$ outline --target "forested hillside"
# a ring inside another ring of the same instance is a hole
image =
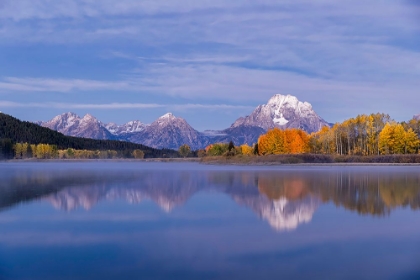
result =
[[[140,144],[136,144],[128,142],[109,140],[96,140],[84,138],[70,137],[44,127],[29,122],[21,121],[11,116],[1,113],[0,114],[0,158],[3,157],[9,158],[14,155],[12,149],[14,143],[44,144],[55,145],[57,149],[95,150],[112,150],[125,153],[130,154],[135,150],[139,150],[143,151],[145,157],[177,157],[178,153],[174,150],[164,149],[161,150],[148,147]]]

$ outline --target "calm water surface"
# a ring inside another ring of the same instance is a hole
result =
[[[420,167],[245,167],[205,166],[194,163],[159,163],[113,162],[61,163],[0,163],[0,279],[420,279]]]

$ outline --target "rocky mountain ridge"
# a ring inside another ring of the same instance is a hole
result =
[[[179,148],[182,144],[188,144],[193,149],[198,149],[204,147],[203,143],[206,143],[205,138],[201,133],[194,129],[183,119],[175,116],[171,113],[167,113],[156,120],[151,124],[145,127],[145,129],[139,133],[133,133],[127,136],[126,140],[136,143],[144,143],[144,145],[149,145],[153,147],[167,147],[175,149]]]
[[[134,133],[143,131],[147,126],[148,125],[143,123],[140,121],[136,120],[134,121],[130,121],[125,124],[121,125],[118,125],[114,123],[109,123],[105,125],[105,127],[108,131],[114,135],[118,136],[121,135]]]
[[[106,139],[113,140],[117,138],[108,130],[105,127],[101,122],[91,115],[87,114],[82,118],[71,112],[69,112],[55,117],[51,120],[46,122],[38,122],[39,125],[46,127],[50,129],[55,130],[69,136],[88,138],[97,139]]]

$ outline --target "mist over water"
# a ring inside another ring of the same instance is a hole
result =
[[[420,167],[410,166],[313,167],[307,166],[254,167],[210,166],[188,163],[93,162],[88,163],[0,163],[0,279],[262,279],[283,277],[287,279],[339,278],[344,279],[415,279],[420,276],[420,225],[419,221],[420,195]]]

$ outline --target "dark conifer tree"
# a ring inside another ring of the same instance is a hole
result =
[[[235,145],[234,145],[233,141],[230,141],[228,147],[228,151],[230,152],[235,149]]]

